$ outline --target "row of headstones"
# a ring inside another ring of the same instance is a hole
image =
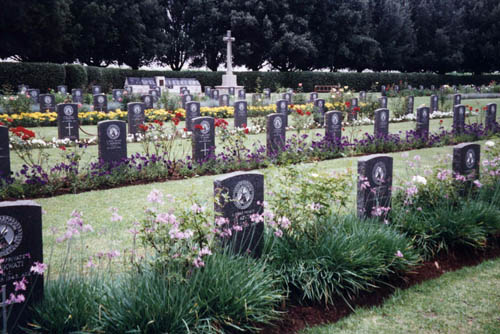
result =
[[[387,87],[385,85],[381,85],[380,90],[381,96],[385,96],[387,91]],[[396,93],[399,93],[400,89],[399,85],[395,85],[394,84],[393,89]],[[436,89],[435,85],[431,85],[429,90],[436,91]],[[481,88],[480,86],[476,86],[476,90],[479,94],[481,92]],[[453,91],[457,92],[458,88],[454,84],[452,87]],[[416,88],[414,88],[410,85],[408,85],[407,88],[409,90],[416,90]],[[420,85],[418,89],[418,90],[422,91],[425,89],[423,85]],[[444,86],[440,86],[440,90],[443,94],[444,90]]]

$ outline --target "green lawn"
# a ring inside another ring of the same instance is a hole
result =
[[[377,334],[381,333],[388,334],[412,333],[419,334],[449,333],[491,334],[500,333],[500,268],[500,259],[487,261],[475,267],[464,268],[455,272],[446,273],[439,278],[425,282],[403,291],[399,290],[380,307],[357,309],[354,314],[334,324],[310,328],[300,332],[304,334]]]

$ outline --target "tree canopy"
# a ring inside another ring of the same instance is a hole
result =
[[[274,69],[286,71],[327,69],[331,71],[346,69],[361,71],[365,69],[380,71],[390,70],[445,73],[449,71],[488,72],[500,70],[500,3],[496,0],[309,0],[47,0],[41,1],[19,0],[3,0],[0,16],[0,58],[12,57],[21,61],[69,63],[75,62],[96,66],[107,66],[111,64],[125,64],[135,68],[157,62],[178,70],[185,69],[188,65],[195,68],[205,66],[214,71],[225,62],[226,46],[222,39],[229,28],[236,40],[233,49],[233,63],[256,71],[267,65]]]

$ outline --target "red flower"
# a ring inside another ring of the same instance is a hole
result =
[[[245,124],[244,122],[242,125],[243,128],[246,128],[247,126],[246,122]]]
[[[292,104],[289,106],[292,110],[294,107],[294,105]]]
[[[296,111],[299,115],[303,116],[301,115],[304,115],[303,111],[301,109],[297,109]]]
[[[180,121],[177,117],[175,117],[171,120],[173,121],[175,125],[178,125]]]
[[[153,122],[161,126],[163,126],[163,122],[159,120],[154,120]]]
[[[62,149],[60,150],[64,151],[66,150],[66,147],[62,145],[58,147],[60,148],[58,149]]]
[[[360,111],[360,107],[355,107],[354,106],[353,111],[357,111],[355,112]]]
[[[0,122],[0,126],[4,126],[5,124],[2,122]]]
[[[226,120],[222,119],[215,119],[215,127],[220,127],[227,128],[225,127],[229,124],[228,123]]]
[[[471,107],[470,105],[469,110],[472,111],[473,109],[472,105]]]
[[[479,109],[475,108],[477,109],[474,111],[479,112]]]
[[[443,120],[439,120],[441,121],[438,123],[442,124],[443,122]]]
[[[302,87],[302,83],[298,83],[298,87]]]
[[[199,130],[203,130],[203,126],[199,124],[195,124],[197,125],[194,125],[194,128]]]
[[[307,116],[310,116],[311,114],[310,110],[309,112],[308,110],[306,113]]]
[[[245,134],[249,134],[249,129],[248,128],[244,128],[244,132]]]
[[[180,119],[184,116],[180,113],[178,112],[174,114],[176,115],[175,116]]]
[[[10,131],[14,133],[15,135],[19,137],[23,140],[27,140],[35,137],[35,133],[21,126],[18,126],[18,127],[10,129]]]
[[[183,128],[184,132],[187,132],[189,130],[186,128],[187,127]]]
[[[351,105],[352,104],[348,101],[346,101],[345,104],[348,109]]]
[[[7,118],[7,122],[11,122],[10,123],[14,121],[12,118]]]
[[[143,132],[147,132],[149,128],[148,126],[144,124],[140,124],[139,127]]]
[[[342,131],[345,131],[345,128],[342,128]]]

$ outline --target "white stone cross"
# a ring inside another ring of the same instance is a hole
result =
[[[71,129],[75,128],[71,126],[71,122],[68,122],[67,125],[66,130],[67,128],[69,136],[71,136]]]
[[[228,29],[227,34],[223,39],[224,42],[227,42],[227,67],[226,74],[232,75],[232,47],[231,43],[235,41],[235,37],[231,37],[231,30],[229,30]]]
[[[203,151],[204,156],[207,156],[208,154],[209,151],[210,153],[210,149],[207,148],[206,143],[205,141],[204,143],[204,149],[201,150],[202,153]]]

